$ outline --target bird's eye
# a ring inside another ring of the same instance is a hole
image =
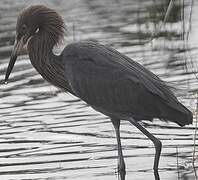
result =
[[[27,31],[27,27],[24,23],[21,27],[19,32],[17,36],[17,39],[21,39],[21,37],[25,35]]]
[[[23,23],[21,30],[24,34],[25,33],[27,29],[27,26],[24,24]]]

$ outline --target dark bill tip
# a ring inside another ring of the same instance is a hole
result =
[[[9,63],[6,73],[5,78],[5,83],[7,83],[9,76],[10,75],[16,61],[17,57],[18,56],[14,53],[12,53]]]

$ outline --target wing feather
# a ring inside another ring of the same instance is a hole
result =
[[[66,47],[64,51],[65,71],[67,77],[73,90],[79,97],[90,105],[116,111],[124,112],[130,111],[135,112],[138,114],[142,114],[149,115],[157,112],[154,101],[156,101],[156,96],[174,108],[178,108],[182,111],[182,106],[175,106],[179,103],[176,98],[163,81],[162,81],[155,75],[139,64],[128,57],[109,47],[93,42],[84,42],[80,43],[73,43]]]

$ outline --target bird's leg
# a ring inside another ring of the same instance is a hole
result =
[[[121,177],[121,180],[124,180],[125,174],[126,174],[125,167],[124,157],[123,156],[121,143],[120,134],[120,121],[119,119],[115,119],[111,118],[111,120],[116,132],[117,143],[118,149],[118,171]]]
[[[162,145],[161,141],[160,141],[154,136],[150,133],[136,121],[132,118],[130,118],[129,121],[131,123],[136,127],[151,140],[154,144],[156,152],[155,155],[154,165],[153,167],[154,171],[158,171],[159,158],[160,158],[161,151]]]

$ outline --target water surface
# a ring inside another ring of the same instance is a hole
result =
[[[53,180],[72,179],[79,180],[117,180],[117,150],[114,130],[109,118],[95,111],[82,101],[67,93],[62,92],[46,82],[41,77],[31,66],[28,56],[21,56],[17,62],[8,84],[0,84],[0,180],[8,180]],[[90,0],[51,0],[47,1],[1,0],[0,5],[0,81],[3,81],[14,39],[17,14],[25,7],[31,4],[43,4],[55,9],[63,16],[69,32],[60,48],[55,48],[55,52],[59,53],[66,43],[87,39],[95,39],[104,44],[109,45],[139,62],[178,89],[175,92],[180,101],[184,104],[195,113],[197,84],[196,74],[197,68],[196,61],[198,54],[197,46],[198,38],[197,32],[198,22],[198,3],[194,1],[191,17],[191,1],[176,1],[164,25],[163,20],[170,1],[162,0],[158,1],[152,0]],[[196,117],[193,125],[180,128],[175,124],[162,122],[156,119],[153,123],[144,121],[144,126],[157,137],[162,140],[163,146],[159,169],[160,180],[195,180],[195,171],[192,166],[193,141],[195,129]],[[123,148],[127,169],[126,180],[154,180],[153,170],[154,148],[153,143],[127,122],[122,122],[121,131]],[[195,163],[197,167],[197,158]]]

